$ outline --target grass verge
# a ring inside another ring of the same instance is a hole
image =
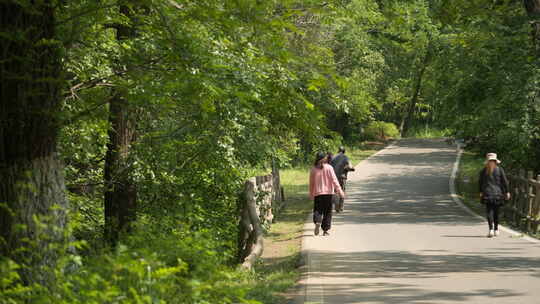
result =
[[[291,289],[299,279],[301,274],[299,267],[299,263],[301,256],[301,239],[305,221],[312,208],[312,203],[308,197],[308,182],[309,166],[299,168],[285,169],[280,172],[282,184],[284,188],[286,200],[284,209],[276,216],[276,222],[272,225],[265,238],[265,246],[263,256],[255,267],[256,282],[254,288],[250,288],[250,297],[259,301],[270,304],[284,303],[290,300],[292,296],[286,292]],[[385,147],[384,143],[368,143],[358,147],[347,148],[347,154],[354,165]]]
[[[467,151],[463,152],[456,179],[456,187],[460,198],[464,204],[476,213],[482,216],[485,212],[484,206],[480,203],[478,195],[478,179],[479,173],[483,166],[483,158],[479,155],[472,152]]]

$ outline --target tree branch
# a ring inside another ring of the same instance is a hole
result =
[[[105,99],[107,100],[101,102],[90,108],[82,111],[74,115],[70,118],[65,120],[63,124],[62,123],[63,126],[71,124],[85,116],[89,115],[91,113],[102,106],[110,102],[110,98]]]
[[[174,7],[180,10],[183,10],[184,8],[185,7],[179,4],[176,1],[172,0],[167,1]]]
[[[86,10],[74,15],[67,18],[56,23],[55,26],[63,25],[64,24],[69,22],[73,20],[84,16],[91,13],[98,11],[102,9],[105,9],[117,6],[116,2],[115,4],[112,4],[103,6],[95,7],[91,9]]]

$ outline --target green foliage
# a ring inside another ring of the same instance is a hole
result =
[[[26,286],[17,275],[22,266],[4,259],[1,263],[1,296],[14,303],[27,301],[87,303],[120,302],[154,303],[179,301],[178,294],[186,295],[186,303],[245,302],[246,289],[239,284],[257,278],[257,274],[246,275],[228,268],[235,255],[238,229],[238,194],[245,178],[268,167],[272,159],[283,167],[310,164],[316,151],[333,151],[344,142],[355,147],[363,140],[384,140],[400,136],[397,126],[410,126],[408,134],[416,137],[453,136],[467,139],[479,152],[497,151],[508,165],[540,168],[540,109],[538,98],[540,67],[524,9],[511,1],[396,1],[307,1],[192,1],[122,1],[132,18],[120,13],[118,2],[77,0],[58,5],[57,38],[63,45],[62,61],[69,87],[63,92],[59,152],[66,165],[65,175],[71,207],[72,237],[89,245],[77,250],[81,257],[66,254],[64,265],[78,265],[67,272],[56,268],[58,279],[54,286]],[[134,236],[114,253],[103,253],[103,194],[108,185],[103,184],[103,169],[110,128],[108,103],[115,92],[122,92],[136,119],[136,138],[125,166],[136,183],[138,205]],[[137,32],[128,39],[116,39],[119,26],[128,26]],[[298,192],[305,181],[296,183]]]
[[[366,139],[371,140],[385,141],[391,138],[395,138],[399,137],[399,131],[396,126],[392,123],[379,121],[375,121],[370,123],[365,127],[363,135],[364,135]]]
[[[250,273],[249,280],[252,284],[248,292],[248,297],[264,303],[282,303],[283,301],[282,293],[286,292],[295,285],[300,275],[300,271],[297,269],[298,261],[301,257],[299,251],[298,253],[288,257],[278,264],[271,267],[259,266],[254,268],[256,270]],[[305,215],[305,213],[301,213],[301,215]]]
[[[120,245],[115,252],[88,259],[81,265],[79,256],[66,256],[63,260],[71,265],[68,272],[64,271],[59,267],[55,286],[25,286],[20,281],[16,271],[18,266],[9,260],[1,260],[0,265],[0,293],[3,303],[173,303],[259,303],[246,299],[247,286],[246,281],[248,277],[246,273],[224,266],[224,257],[216,251],[215,242],[203,233],[174,232],[166,236],[147,231],[131,238],[129,245]]]
[[[489,151],[496,151],[505,158],[507,165],[538,169],[531,158],[538,154],[535,144],[538,140],[538,110],[534,108],[536,89],[533,84],[538,72],[537,64],[532,52],[530,29],[524,8],[514,3],[506,2],[495,2],[487,6],[476,1],[456,1],[453,5],[438,8],[445,29],[441,42],[441,56],[433,63],[438,72],[433,74],[434,78],[433,91],[429,93],[437,118],[437,126],[455,129],[456,136],[468,140],[473,147],[483,154]],[[453,21],[447,19],[449,13]]]

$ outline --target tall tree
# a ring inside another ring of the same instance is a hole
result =
[[[531,35],[537,52],[540,52],[540,0],[523,0],[526,11],[531,21],[532,30]]]
[[[418,101],[422,87],[422,80],[423,82],[425,72],[429,64],[430,58],[430,50],[428,45],[423,58],[420,63],[414,84],[413,93],[406,110],[403,115],[399,129],[401,136],[406,136],[407,132],[411,126],[413,118],[414,111],[417,106]]]
[[[111,100],[109,104],[109,121],[110,125],[104,173],[106,188],[104,196],[105,228],[105,237],[113,246],[118,240],[120,233],[129,231],[131,223],[136,219],[137,193],[135,184],[133,180],[129,163],[131,146],[135,139],[135,132],[134,109],[127,99],[127,92],[121,85],[113,89]],[[119,45],[135,36],[135,29],[131,23],[133,20],[132,1],[126,1],[119,6],[120,15],[129,20],[131,24],[116,24],[116,38]],[[119,60],[113,68],[117,75],[124,75],[126,71],[126,63]]]
[[[32,2],[6,1],[0,2],[0,26],[2,38],[0,45],[0,207],[0,254],[13,260],[24,266],[21,271],[23,280],[29,283],[48,281],[53,272],[47,267],[54,267],[58,256],[58,250],[65,238],[63,231],[67,221],[65,210],[67,206],[63,173],[63,167],[56,156],[56,150],[60,119],[60,94],[63,83],[61,79],[61,62],[60,43],[55,38],[55,12],[58,2],[50,0]]]
[[[536,73],[539,74],[540,66],[540,0],[524,0],[525,9],[530,20],[531,28],[531,37],[535,53],[536,61]],[[533,152],[529,159],[537,159],[540,154],[540,103],[536,98],[529,99],[527,121],[529,128],[535,135],[531,137],[531,141],[530,144]],[[535,85],[536,94],[533,95],[538,97],[538,87]],[[536,165],[534,169],[540,170],[540,165]]]

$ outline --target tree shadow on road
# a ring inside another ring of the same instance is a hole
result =
[[[463,302],[474,303],[473,297],[506,298],[524,295],[513,289],[509,282],[508,288],[498,288],[457,291],[451,291],[444,288],[440,291],[427,290],[411,284],[399,284],[389,281],[397,279],[409,278],[417,280],[447,277],[450,273],[454,274],[458,273],[476,274],[487,273],[491,274],[510,275],[517,272],[535,277],[540,276],[540,259],[520,256],[507,256],[508,252],[495,251],[485,254],[450,254],[439,251],[438,254],[419,254],[403,251],[378,251],[339,253],[322,251],[313,252],[311,257],[321,261],[320,268],[323,272],[309,274],[321,278],[321,282],[331,282],[335,278],[346,283],[343,284],[325,284],[324,293],[325,303],[434,303],[443,299],[447,302]],[[380,283],[381,280],[389,283]]]
[[[518,276],[523,283],[540,276],[540,258],[530,254],[529,247],[519,242],[502,242],[485,245],[468,247],[461,244],[461,251],[428,249],[415,251],[377,250],[336,252],[331,248],[310,251],[310,260],[316,261],[318,267],[310,269],[308,273],[324,286],[324,290],[314,287],[311,292],[323,292],[325,303],[407,303],[424,304],[457,302],[474,303],[479,298],[490,299],[497,303],[516,303],[512,297],[531,298],[517,286],[513,286],[511,281],[484,282],[470,286],[468,282],[501,276]],[[440,146],[441,150],[432,152],[433,144],[424,150],[422,145],[404,153],[390,149],[372,158],[368,164],[358,167],[347,188],[348,196],[345,204],[346,212],[334,215],[336,225],[376,225],[368,231],[401,227],[387,224],[422,225],[429,227],[450,226],[475,226],[482,224],[481,220],[468,214],[453,202],[449,192],[449,177],[455,157],[453,150],[441,141]],[[448,242],[465,242],[472,245],[479,243],[474,238],[486,238],[482,235],[474,235],[474,228],[455,233],[439,229],[436,237],[446,238]],[[413,141],[399,142],[400,146],[417,143]],[[433,286],[438,279],[442,282],[440,287]],[[530,291],[537,287],[531,286]]]
[[[384,224],[394,223],[399,224],[414,224],[427,223],[451,225],[472,225],[481,222],[476,218],[471,216],[453,202],[448,189],[448,176],[437,173],[431,173],[423,171],[416,174],[402,176],[398,175],[380,175],[376,178],[352,182],[348,184],[346,206],[348,214],[336,215],[343,223]]]
[[[446,253],[430,254],[418,254],[406,251],[376,251],[341,253],[317,251],[312,253],[313,258],[325,256],[321,263],[321,267],[324,271],[323,276],[328,277],[361,278],[430,278],[444,276],[449,273],[478,273],[485,272],[494,273],[519,272],[540,273],[540,258],[535,257],[513,256],[508,256],[508,252],[494,251],[486,253],[450,254]],[[329,261],[325,265],[324,261]]]

